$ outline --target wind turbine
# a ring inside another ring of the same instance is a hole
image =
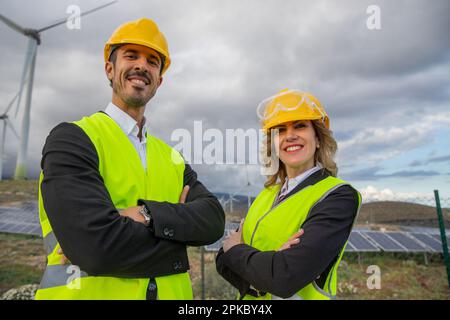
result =
[[[223,196],[217,200],[219,201],[219,202],[224,209],[227,203],[227,201],[226,201],[224,196]]]
[[[13,133],[18,139],[19,137],[14,127],[10,121],[9,118],[8,113],[10,109],[19,95],[19,93],[18,92],[9,104],[4,113],[0,115],[0,120],[3,120],[3,126],[1,142],[0,149],[0,180],[2,180],[3,168],[3,164],[4,146],[5,144],[7,127],[9,127]]]
[[[247,163],[246,165],[245,163],[246,179],[247,183],[246,186],[248,189],[247,195],[248,205],[248,210],[250,209],[251,203],[251,198],[250,194],[251,184],[249,178]]]
[[[240,195],[243,190],[247,188],[247,198],[248,210],[250,207],[252,202],[251,199],[250,190],[252,185],[251,184],[249,179],[248,166],[249,165],[245,164],[246,178],[246,184],[237,190],[233,193],[229,193],[228,195],[229,195],[228,199],[226,200],[222,197],[220,201],[223,207],[226,208],[226,206],[229,202],[230,213],[234,212],[233,211],[233,202],[238,201],[238,199],[234,196],[239,195]]]
[[[238,200],[234,197],[236,193],[233,194],[229,194],[229,196],[228,200],[230,204],[230,213],[233,213],[233,202]]]
[[[40,33],[58,26],[67,22],[67,17],[63,18],[52,24],[42,28],[38,29],[25,28],[19,25],[10,19],[0,14],[0,19],[11,28],[29,39],[27,52],[25,60],[17,102],[17,107],[19,107],[25,83],[25,79],[27,79],[27,88],[24,112],[23,114],[20,141],[20,145],[17,160],[14,179],[26,179],[26,167],[27,153],[30,119],[30,114],[32,93],[37,51],[37,47],[41,44],[41,40]],[[113,1],[80,14],[80,17],[96,11],[117,2],[117,0]]]

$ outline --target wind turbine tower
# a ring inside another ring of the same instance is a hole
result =
[[[9,127],[14,135],[18,138],[20,138],[19,137],[14,127],[10,121],[9,118],[8,113],[11,107],[19,95],[17,93],[16,95],[10,103],[3,114],[0,115],[0,120],[3,120],[3,126],[1,142],[0,149],[0,180],[2,180],[3,172],[3,164],[5,140],[6,140],[7,127]]]
[[[42,28],[38,29],[25,28],[8,18],[0,14],[0,20],[3,22],[15,31],[27,37],[28,37],[28,47],[21,79],[18,99],[17,100],[17,107],[19,107],[23,90],[26,82],[27,89],[26,94],[25,105],[22,120],[20,139],[20,142],[14,178],[18,180],[26,179],[27,175],[27,166],[26,168],[28,142],[30,122],[30,116],[32,93],[37,51],[38,46],[41,44],[41,32],[51,29],[67,22],[68,19],[66,17],[57,21],[57,22]],[[116,0],[80,14],[80,17],[101,9],[114,3],[117,2]]]

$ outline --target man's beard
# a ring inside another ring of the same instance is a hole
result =
[[[128,106],[134,108],[139,108],[144,107],[153,96],[154,96],[155,92],[153,92],[148,96],[150,97],[140,96],[136,96],[128,95],[124,94],[125,90],[118,82],[113,81],[113,85],[112,85],[114,93]]]

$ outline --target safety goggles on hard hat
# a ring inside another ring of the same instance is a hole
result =
[[[300,120],[322,120],[326,127],[329,128],[329,120],[328,116],[318,100],[313,95],[297,90],[290,90],[286,89],[281,91],[277,94],[262,101],[257,108],[257,114],[262,123],[264,131],[280,124]]]

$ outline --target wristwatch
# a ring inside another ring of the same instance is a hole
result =
[[[142,205],[139,211],[139,213],[143,216],[145,220],[145,225],[149,227],[152,219],[152,217],[150,213],[145,205]]]

